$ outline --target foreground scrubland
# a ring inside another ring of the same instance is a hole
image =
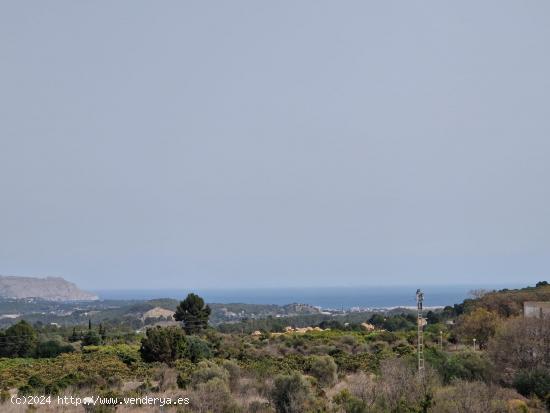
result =
[[[528,291],[479,294],[478,298],[434,314],[425,329],[426,343],[426,370],[419,376],[416,366],[416,330],[405,323],[374,318],[366,321],[397,326],[394,332],[377,327],[373,332],[356,327],[335,324],[323,331],[294,332],[273,334],[267,330],[254,335],[222,332],[185,319],[188,328],[170,327],[149,329],[146,335],[102,336],[95,326],[88,326],[88,331],[70,342],[69,332],[46,345],[40,337],[41,331],[29,325],[17,325],[18,340],[14,331],[4,331],[4,351],[11,351],[10,356],[0,359],[1,411],[26,411],[29,407],[15,406],[10,402],[11,395],[73,395],[112,398],[151,396],[189,398],[189,404],[176,407],[137,407],[107,405],[82,407],[39,406],[38,411],[82,411],[97,412],[120,411],[239,412],[450,412],[545,412],[550,405],[550,319],[525,319],[517,311],[516,294],[526,295],[531,291],[539,297],[550,294],[549,286],[542,284]],[[472,337],[477,338],[477,347],[473,350]]]

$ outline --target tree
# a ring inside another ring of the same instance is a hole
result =
[[[3,347],[0,351],[1,355],[9,357],[29,357],[35,354],[34,353],[36,348],[37,339],[35,330],[30,324],[23,320],[22,320],[5,330],[2,340]]]
[[[76,329],[76,327],[73,327],[72,334],[69,336],[68,341],[71,342],[75,342],[80,340],[81,338],[81,333],[77,334]]]
[[[474,289],[469,291],[469,295],[474,299],[480,299],[487,295],[490,292],[484,289]]]
[[[461,338],[469,343],[475,338],[481,350],[485,347],[490,337],[494,335],[499,323],[499,318],[496,314],[483,308],[476,308],[476,309],[467,314],[460,316],[456,331]]]
[[[495,366],[495,371],[499,373],[501,380],[508,385],[512,384],[515,376],[520,370],[533,371],[536,369],[541,369],[546,370],[550,375],[550,323],[548,319],[530,318],[514,318],[506,321],[498,330],[496,334],[489,344],[488,349],[488,353],[491,360]]]
[[[380,314],[376,313],[369,318],[368,323],[376,326],[377,327],[382,327],[385,321],[385,317]]]
[[[435,312],[430,310],[431,311],[428,311],[426,318],[428,324],[436,324],[441,322],[442,320],[441,314]]]
[[[140,351],[143,360],[150,362],[158,361],[167,363],[171,363],[180,358],[184,357],[187,348],[187,344],[184,332],[178,327],[165,327],[167,328],[155,327],[146,330],[146,337],[142,339]]]
[[[189,334],[195,334],[207,327],[209,317],[211,313],[210,307],[204,303],[204,300],[199,296],[193,293],[190,293],[185,300],[181,301],[178,306],[174,316],[175,320],[182,322],[184,330]]]
[[[82,339],[81,345],[83,346],[87,346],[100,345],[101,343],[101,337],[94,331],[92,330],[88,330],[84,335]]]

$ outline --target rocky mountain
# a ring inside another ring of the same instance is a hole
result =
[[[96,300],[99,298],[93,294],[80,290],[75,284],[67,281],[60,277],[52,277],[40,278],[12,276],[0,276],[0,298],[40,298],[53,301],[81,301]]]

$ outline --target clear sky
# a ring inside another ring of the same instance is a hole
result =
[[[62,276],[86,288],[177,288],[443,283],[532,283],[550,276],[550,1],[535,1],[161,1],[5,1],[0,4],[0,275]]]

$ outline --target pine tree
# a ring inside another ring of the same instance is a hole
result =
[[[210,307],[204,303],[204,300],[199,296],[193,293],[190,293],[185,300],[181,301],[177,308],[174,317],[176,321],[182,321],[183,327],[187,334],[195,334],[207,327],[208,321],[211,311]]]

